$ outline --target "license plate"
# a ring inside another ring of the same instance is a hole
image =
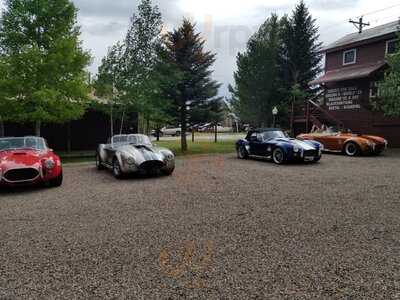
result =
[[[312,156],[306,156],[304,159],[307,161],[313,161],[314,159],[314,157]]]

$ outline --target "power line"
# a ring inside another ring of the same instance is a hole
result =
[[[362,15],[362,16],[366,16],[371,15],[384,11],[400,6],[400,3],[386,7],[383,8],[378,10],[367,12],[363,14]],[[320,27],[320,31],[326,31],[326,30],[337,26],[342,24],[348,20],[349,19],[344,19],[340,21],[332,24],[330,25],[325,26],[321,28]]]
[[[385,11],[392,8],[400,6],[400,3],[387,7],[381,9],[366,13],[362,14],[362,16],[366,16],[380,12]]]

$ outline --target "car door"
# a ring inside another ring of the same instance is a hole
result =
[[[109,145],[107,145],[104,149],[106,156],[106,163],[110,165],[112,165],[115,152],[115,151],[111,145],[110,143]]]
[[[261,156],[265,156],[265,151],[263,151],[263,144],[261,134],[259,133],[254,132],[250,137],[249,143],[250,147],[250,154],[252,155]]]

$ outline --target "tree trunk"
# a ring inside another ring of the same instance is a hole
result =
[[[215,143],[219,142],[218,141],[218,125],[216,124],[214,128],[214,132],[215,136],[214,139],[215,137]]]
[[[111,103],[110,110],[110,132],[111,136],[110,136],[111,138],[111,140],[114,134],[114,127],[113,112],[113,106]]]
[[[71,147],[72,149],[71,144],[71,123],[70,121],[67,125],[67,153],[71,153]]]
[[[183,153],[188,151],[186,132],[187,128],[187,114],[186,101],[184,101],[184,103],[181,107],[181,150]]]
[[[0,118],[0,137],[4,137],[5,133],[4,127],[4,123],[1,117]]]
[[[193,128],[192,129],[192,143],[196,142],[195,141],[195,132]]]
[[[148,118],[146,118],[146,135],[150,135],[150,119]]]
[[[36,121],[35,124],[35,135],[38,137],[42,136],[41,135],[41,121]]]

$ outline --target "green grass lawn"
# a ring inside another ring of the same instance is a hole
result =
[[[158,146],[167,148],[174,152],[177,156],[186,155],[210,154],[224,154],[231,153],[235,152],[235,141],[221,141],[217,143],[212,142],[208,141],[198,141],[193,143],[190,141],[188,141],[188,150],[185,154],[181,152],[181,141],[159,141],[153,143]]]
[[[231,153],[235,152],[235,141],[220,141],[216,143],[209,141],[197,141],[194,143],[188,140],[188,150],[185,154],[181,152],[181,144],[178,140],[176,141],[162,141],[154,142],[154,144],[160,147],[164,147],[169,149],[174,152],[178,156],[189,155],[212,154],[224,154]],[[62,159],[63,163],[75,163],[90,162],[94,162],[94,151],[82,151],[78,152],[66,153],[62,152],[58,153]]]

